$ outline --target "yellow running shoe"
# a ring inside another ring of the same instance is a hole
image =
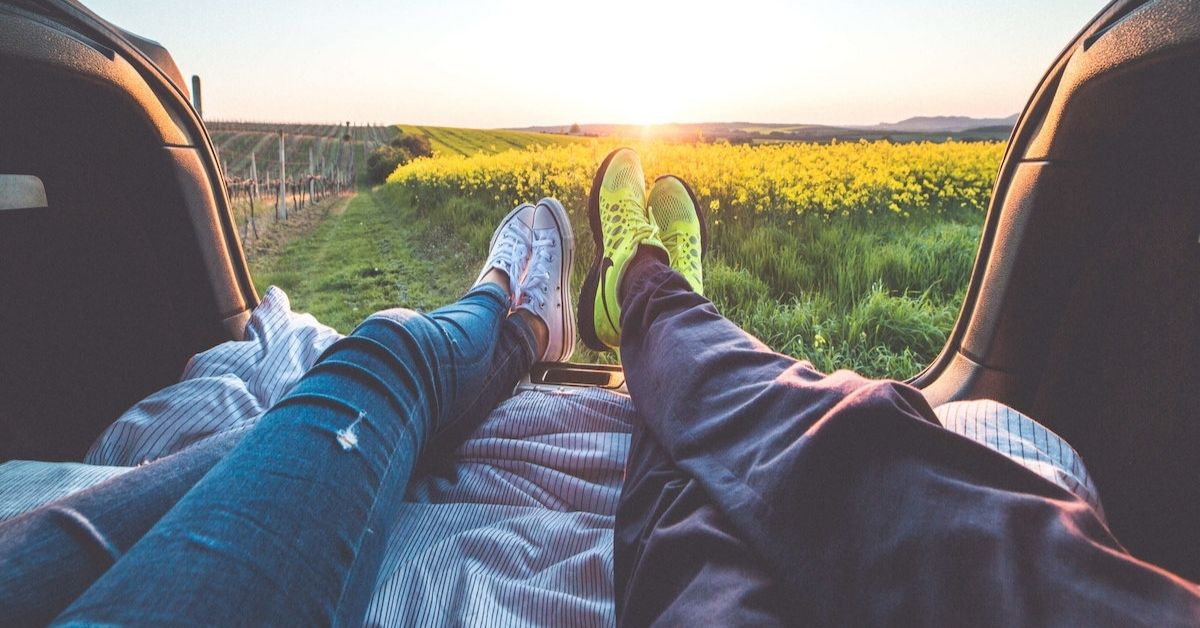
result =
[[[650,218],[657,228],[662,242],[668,253],[670,266],[686,278],[695,292],[704,295],[702,261],[707,245],[707,238],[704,218],[694,194],[684,181],[672,175],[665,175],[657,179],[652,187],[647,202]]]
[[[618,286],[639,245],[653,246],[666,251],[646,213],[645,178],[638,154],[630,148],[619,148],[610,153],[604,160],[595,176],[588,201],[589,222],[595,246],[595,257],[581,290],[578,312],[578,327],[581,338],[587,346],[597,351],[619,349],[621,334]]]

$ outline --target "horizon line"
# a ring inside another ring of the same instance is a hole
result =
[[[345,126],[346,122],[350,122],[352,126],[382,126],[386,127],[403,126],[522,131],[531,129],[569,127],[576,124],[580,126],[645,127],[679,126],[724,125],[802,126],[853,129],[861,129],[884,125],[893,125],[916,119],[932,119],[961,118],[971,120],[1003,120],[1019,117],[1020,111],[1006,116],[977,116],[953,114],[914,115],[893,122],[885,121],[866,124],[856,123],[827,123],[738,120],[714,120],[683,122],[679,121],[647,123],[629,122],[573,122],[562,124],[547,123],[529,124],[518,126],[462,126],[450,124],[436,123],[392,122],[387,123],[367,122],[358,122],[342,119],[337,121],[321,120],[305,120],[259,119],[224,117],[203,117],[204,123],[275,124],[295,124]]]

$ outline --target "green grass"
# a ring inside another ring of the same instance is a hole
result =
[[[868,222],[797,221],[790,229],[774,225],[718,227],[712,233],[714,246],[706,266],[706,292],[723,313],[779,352],[810,360],[822,371],[850,368],[870,376],[904,379],[916,374],[937,355],[955,321],[965,293],[980,234],[980,224],[951,221],[920,223],[882,219]]]
[[[532,132],[459,128],[403,125],[397,127],[405,133],[422,134],[429,137],[435,154],[463,155],[467,156],[480,153],[493,154],[508,150],[523,149],[533,146],[548,146],[587,141],[583,138]]]
[[[418,238],[416,232],[409,228],[410,212],[401,207],[387,204],[370,191],[363,191],[351,200],[344,213],[330,216],[313,233],[288,245],[280,254],[255,261],[252,271],[260,295],[271,285],[277,285],[288,293],[294,310],[311,313],[320,321],[346,334],[372,312],[400,306],[429,311],[458,298],[474,278],[467,264],[467,257],[456,246],[431,246],[432,239]]]
[[[847,367],[869,376],[904,379],[916,374],[937,355],[956,319],[976,251],[981,228],[978,222],[949,220],[924,222],[881,217],[865,221],[827,221],[820,218],[796,219],[790,225],[771,223],[710,225],[711,246],[706,263],[706,292],[723,314],[778,351],[810,361],[825,372]],[[494,225],[508,209],[457,197],[437,207],[414,211],[405,190],[395,183],[378,188],[375,195],[391,207],[403,208],[413,237],[454,252],[471,268],[482,262]],[[572,290],[577,294],[593,251],[582,211],[570,211],[578,247]],[[613,354],[596,354],[581,347],[574,360],[612,362]]]

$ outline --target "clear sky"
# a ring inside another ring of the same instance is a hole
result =
[[[185,75],[202,75],[207,118],[283,121],[405,123],[476,127],[507,127],[543,124],[733,121],[868,124],[920,115],[1006,116],[1018,112],[1057,52],[1107,3],[1099,0],[726,0],[722,2],[639,0],[436,0],[82,0],[103,18],[168,46]]]

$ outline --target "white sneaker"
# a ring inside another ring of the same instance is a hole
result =
[[[534,236],[533,230],[535,206],[525,203],[518,206],[508,213],[496,229],[490,241],[488,257],[473,287],[483,282],[483,278],[493,269],[499,269],[508,276],[509,290],[514,304],[518,303],[520,298],[519,289],[526,268],[532,255]]]
[[[570,294],[572,269],[575,250],[575,241],[567,215],[561,203],[552,198],[545,198],[538,203],[533,219],[533,238],[531,259],[521,286],[516,309],[524,309],[539,317],[546,325],[549,333],[547,347],[540,361],[559,362],[568,360],[574,351],[576,338],[574,313]]]

